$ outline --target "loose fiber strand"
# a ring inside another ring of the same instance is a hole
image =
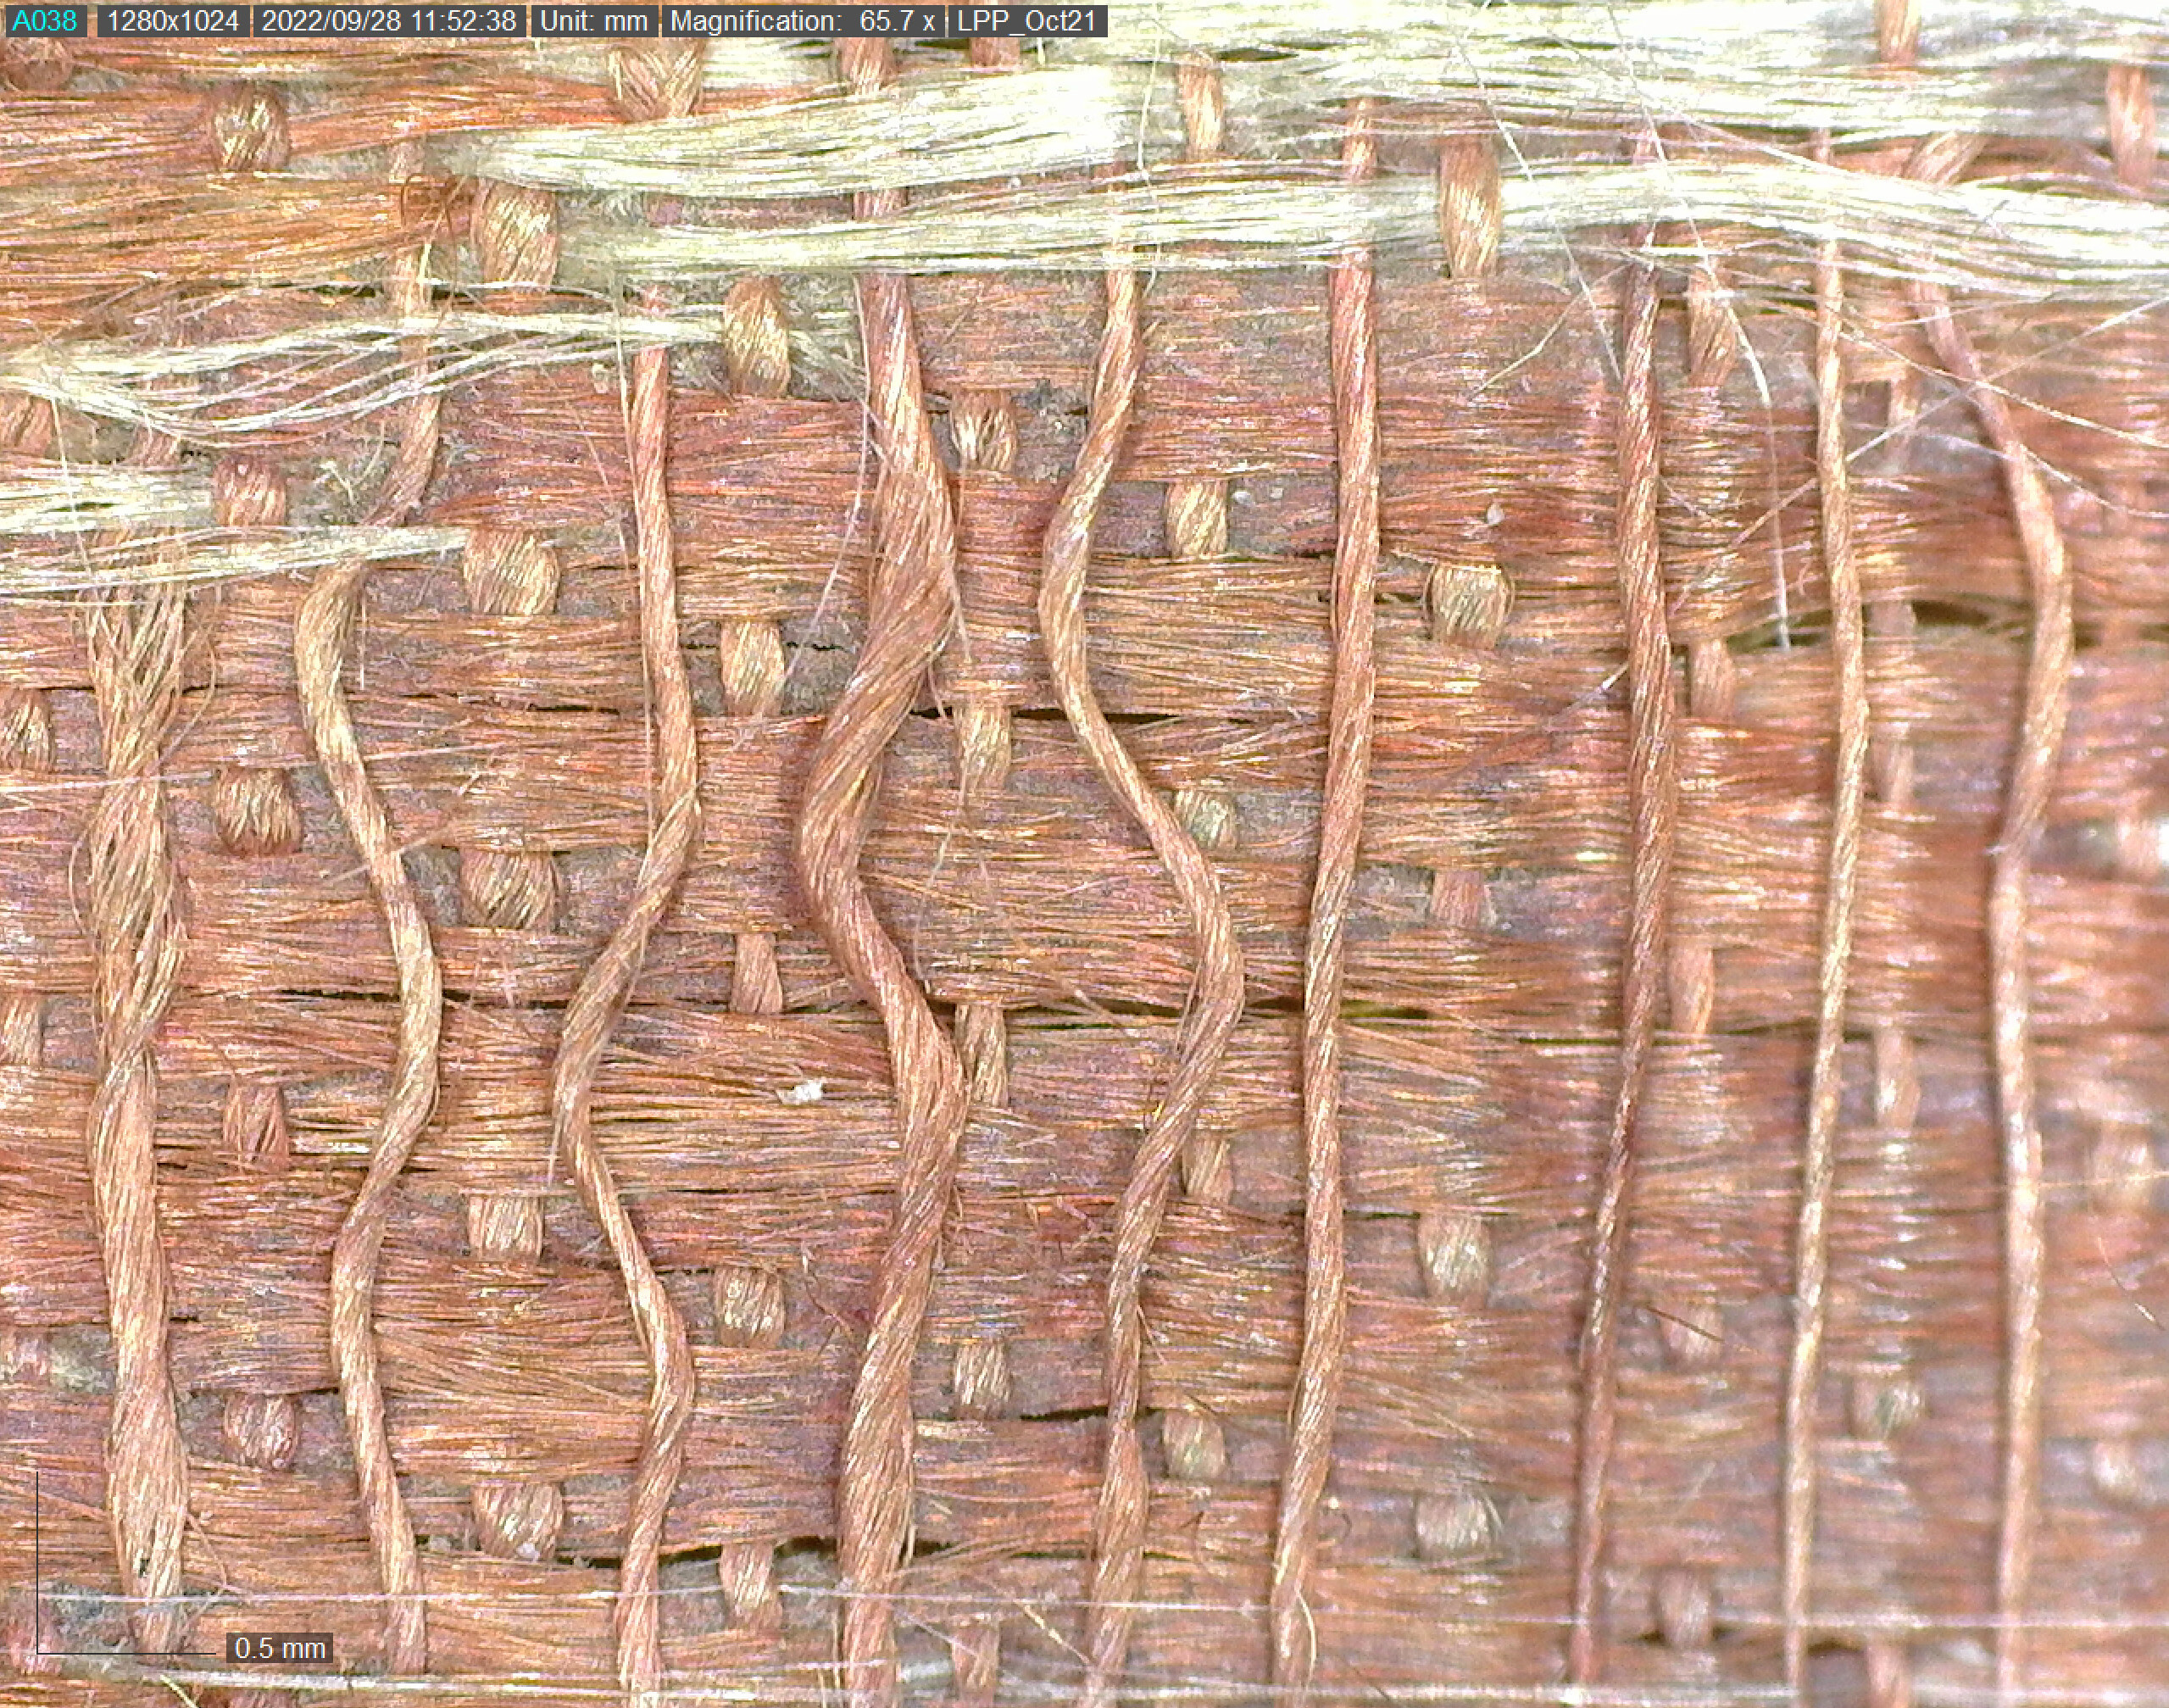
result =
[[[1333,266],[1327,281],[1338,471],[1338,534],[1332,602],[1334,654],[1320,843],[1306,940],[1303,1018],[1302,1113],[1304,1143],[1304,1274],[1303,1339],[1290,1413],[1290,1449],[1281,1492],[1271,1584],[1272,1660],[1276,1681],[1306,1692],[1316,1661],[1305,1594],[1316,1549],[1318,1512],[1330,1466],[1348,1335],[1340,1102],[1343,1029],[1342,1010],[1345,937],[1368,787],[1376,684],[1374,643],[1379,551],[1379,428],[1372,275],[1370,253],[1356,247]],[[1360,99],[1350,110],[1343,145],[1343,176],[1361,182],[1376,170],[1372,103]]]
[[[2010,400],[1986,378],[1971,339],[1954,316],[1947,292],[1920,282],[1913,298],[1939,363],[1971,398],[1999,459],[2023,551],[2033,617],[2014,759],[1998,838],[1992,850],[1987,923],[1992,1046],[2005,1174],[2005,1437],[1996,1580],[1998,1693],[2009,1700],[2018,1692],[2025,1662],[2025,1618],[2039,1518],[2042,1443],[2042,1322],[2045,1250],[2043,1161],[2031,1038],[2033,991],[2027,961],[2031,864],[2046,815],[2068,715],[2075,642],[2072,579],[2066,547],[2046,480],[2019,429]]]
[[[115,1368],[105,1472],[107,1509],[136,1646],[150,1652],[178,1649],[187,1629],[182,1604],[182,1533],[187,1514],[188,1470],[168,1362],[168,1271],[159,1226],[155,1148],[159,1088],[153,1038],[175,994],[185,944],[161,765],[179,702],[186,592],[162,586],[136,593],[97,593],[86,601],[91,676],[103,731],[105,774],[87,829],[87,932],[95,950],[93,993],[98,1029],[98,1063],[86,1132],[92,1211],[108,1297]],[[138,459],[166,461],[170,442],[153,438]]]
[[[809,765],[797,832],[798,868],[809,907],[840,966],[883,1021],[897,1103],[900,1150],[898,1199],[876,1279],[872,1319],[847,1422],[838,1480],[839,1562],[845,1594],[843,1652],[852,1700],[862,1708],[884,1708],[898,1698],[893,1605],[910,1521],[914,1427],[909,1383],[969,1105],[959,1054],[873,908],[859,863],[884,750],[908,713],[954,618],[955,524],[922,392],[917,341],[905,280],[875,273],[858,283],[871,423],[880,463],[876,501],[876,556],[864,645],[851,676],[825,724]],[[860,37],[838,44],[845,79],[860,92],[883,85],[894,73],[887,42]],[[893,214],[901,192],[881,192],[859,198],[860,218]]]
[[[367,1526],[384,1595],[387,1664],[396,1672],[419,1673],[428,1668],[425,1614],[414,1536],[390,1450],[372,1312],[374,1286],[396,1182],[437,1103],[442,1020],[443,981],[418,893],[403,860],[383,799],[370,779],[341,679],[372,561],[357,558],[321,571],[301,604],[293,635],[295,676],[304,727],[383,915],[394,959],[398,1008],[392,1086],[382,1110],[364,1178],[334,1242],[331,1277],[331,1344]],[[391,472],[367,519],[376,526],[402,523],[418,500],[437,458],[441,416],[425,392],[410,404]],[[395,256],[387,286],[398,313],[411,314],[422,293],[423,255],[412,248]],[[414,167],[412,150],[401,149],[392,162],[395,174]],[[409,360],[425,363],[425,348],[409,346]]]
[[[686,1326],[635,1227],[592,1131],[592,1098],[600,1059],[656,929],[675,900],[699,836],[698,758],[692,695],[681,637],[670,506],[667,488],[669,352],[648,343],[634,351],[626,426],[635,526],[642,658],[654,719],[655,818],[626,910],[567,1004],[551,1076],[551,1134],[620,1268],[651,1374],[648,1405],[630,1499],[614,1613],[620,1682],[632,1708],[656,1708],[662,1681],[659,1591],[663,1528],[681,1466],[697,1385]]]
[[[1629,275],[1623,307],[1618,426],[1620,480],[1616,548],[1626,628],[1629,715],[1630,903],[1622,973],[1619,1077],[1593,1223],[1587,1316],[1579,1348],[1580,1412],[1568,1672],[1576,1683],[1593,1683],[1601,1670],[1599,1630],[1608,1486],[1616,1427],[1618,1321],[1636,1166],[1638,1121],[1664,973],[1677,805],[1676,707],[1658,527],[1660,478],[1655,353],[1659,288],[1650,267],[1637,264]]]
[[[698,839],[698,761],[691,693],[680,643],[669,506],[665,487],[668,352],[651,345],[634,353],[627,431],[632,462],[642,658],[654,708],[657,815],[627,910],[568,1003],[551,1082],[552,1135],[620,1269],[650,1368],[650,1396],[626,1527],[616,1611],[620,1680],[636,1708],[657,1702],[661,1669],[657,1602],[663,1523],[681,1466],[696,1385],[685,1324],[647,1254],[592,1132],[592,1101],[595,1076],[610,1031],[628,998],[653,932],[672,904]]]
[[[1811,1614],[1811,1580],[1817,1498],[1816,1416],[1827,1306],[1828,1221],[1833,1189],[1848,982],[1852,950],[1870,735],[1864,607],[1855,544],[1845,427],[1843,349],[1844,278],[1839,246],[1829,244],[1819,258],[1816,279],[1816,446],[1823,558],[1830,587],[1836,726],[1835,771],[1818,976],[1817,1024],[1795,1237],[1794,1320],[1783,1419],[1782,1595],[1786,1677],[1796,1689],[1803,1683]]]
[[[1107,1297],[1107,1431],[1101,1487],[1093,1521],[1093,1557],[1087,1605],[1083,1705],[1108,1708],[1119,1693],[1141,1577],[1148,1491],[1137,1421],[1142,1401],[1142,1284],[1179,1158],[1242,1009],[1244,970],[1232,916],[1210,863],[1163,796],[1150,785],[1102,709],[1091,682],[1083,601],[1094,518],[1119,459],[1137,397],[1143,357],[1139,287],[1135,270],[1119,266],[1106,272],[1107,314],[1092,379],[1086,439],[1044,537],[1038,614],[1054,693],[1079,741],[1107,785],[1145,832],[1188,912],[1199,953],[1192,999],[1177,1035],[1177,1060],[1164,1099],[1147,1124],[1119,1207]]]
[[[368,776],[340,678],[370,565],[364,560],[344,563],[320,575],[302,603],[294,632],[295,670],[303,720],[326,782],[359,853],[390,934],[398,982],[397,1047],[392,1086],[380,1120],[364,1179],[334,1242],[331,1279],[331,1341],[365,1516],[386,1600],[387,1664],[397,1672],[421,1672],[428,1663],[420,1576],[413,1531],[391,1456],[372,1314],[373,1288],[396,1183],[436,1103],[443,984],[420,899],[403,861],[383,802]]]

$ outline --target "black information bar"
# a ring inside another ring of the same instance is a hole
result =
[[[660,14],[660,33],[666,37],[770,37],[828,39],[863,36],[944,41],[976,37],[1104,38],[1108,33],[1109,7],[1105,4],[986,4],[826,6],[817,4],[670,5],[643,8]]]
[[[420,39],[459,37],[746,39],[829,39],[864,36],[945,41],[973,37],[1103,38],[1108,34],[1108,5],[957,4],[881,6],[803,4],[614,4],[572,0],[567,3],[489,4],[153,3],[99,3],[95,9],[99,36],[142,39],[293,38]],[[5,11],[7,36],[82,36],[90,16],[88,3],[10,4]]]

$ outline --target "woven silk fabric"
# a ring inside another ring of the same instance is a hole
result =
[[[1098,42],[0,42],[0,1566],[11,1704],[1039,1703],[2124,1704],[2169,1691],[2169,1439],[2162,1392],[2169,1006],[2169,228],[2158,117],[2169,28],[2134,0],[1766,4],[1117,3]]]

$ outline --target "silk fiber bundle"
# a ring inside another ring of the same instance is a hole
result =
[[[0,46],[0,1698],[32,1708],[363,1705],[1037,1704],[2135,1705],[2169,1700],[2169,23],[2156,0],[1115,0],[1104,37],[1061,41],[24,40]]]

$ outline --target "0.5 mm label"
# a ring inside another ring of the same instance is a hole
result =
[[[226,1636],[225,1655],[228,1663],[316,1666],[333,1664],[333,1636],[329,1633],[259,1633],[229,1632]]]

